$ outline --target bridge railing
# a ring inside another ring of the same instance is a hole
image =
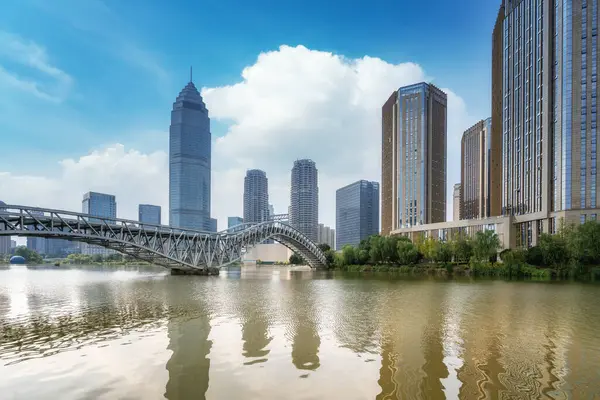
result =
[[[53,218],[64,221],[67,225],[81,223],[92,226],[99,225],[133,228],[142,228],[148,230],[156,230],[180,234],[182,233],[192,235],[196,234],[205,235],[215,234],[214,233],[200,230],[184,229],[173,227],[167,225],[155,224],[126,219],[105,217],[63,210],[34,207],[29,207],[18,205],[3,205],[0,211],[0,220],[10,218],[32,219],[36,223],[41,223],[41,219]],[[25,224],[23,219],[23,226],[32,224]]]

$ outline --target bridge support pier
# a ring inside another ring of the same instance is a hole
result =
[[[218,275],[219,273],[219,269],[217,268],[211,267],[213,268],[197,269],[181,269],[173,268],[169,271],[171,271],[171,275],[194,275],[201,276]]]

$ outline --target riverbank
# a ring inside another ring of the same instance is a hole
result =
[[[515,278],[531,278],[543,280],[600,280],[600,266],[584,267],[578,274],[576,266],[573,271],[566,268],[560,268],[556,269],[552,268],[538,267],[527,265],[512,266],[501,263],[480,263],[473,265],[457,263],[436,264],[434,263],[423,263],[414,265],[355,265],[337,266],[332,269],[338,271],[361,273],[386,273],[418,276],[433,275],[441,276],[482,277]]]

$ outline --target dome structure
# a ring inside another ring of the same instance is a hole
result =
[[[26,261],[24,257],[20,256],[12,256],[10,259],[9,263],[13,265],[22,265],[26,264]]]

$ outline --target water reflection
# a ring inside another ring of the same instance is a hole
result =
[[[167,291],[170,304],[175,304],[183,310],[183,314],[170,319],[167,325],[169,344],[167,348],[172,354],[166,365],[169,376],[164,395],[168,400],[188,399],[193,394],[194,399],[204,399],[209,386],[209,379],[210,361],[209,356],[212,345],[212,341],[208,339],[211,331],[210,312],[205,297],[201,295],[197,296],[190,296],[195,290],[194,286],[195,282],[184,277],[178,277],[170,282],[174,290]]]
[[[459,282],[426,280],[350,279],[345,275],[324,280],[309,271],[254,269],[214,278],[146,276],[130,272],[30,271],[25,275],[11,275],[17,271],[0,271],[0,344],[0,358],[6,370],[0,378],[0,393],[13,393],[29,381],[39,382],[40,388],[27,385],[27,398],[42,398],[45,385],[59,385],[66,398],[83,398],[92,394],[98,398],[165,398],[170,400],[192,398],[269,398],[418,399],[593,398],[600,390],[600,307],[596,301],[600,291],[599,285],[514,283],[497,281]],[[143,396],[127,386],[128,376],[153,376],[160,391],[149,386]],[[139,359],[134,370],[127,370],[124,353]],[[128,353],[118,347],[134,343]]]

